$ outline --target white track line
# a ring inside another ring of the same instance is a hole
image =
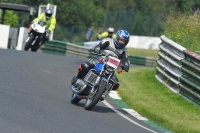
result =
[[[157,132],[152,130],[148,128],[143,126],[129,118],[123,114],[119,111],[117,110],[106,101],[104,101],[106,100],[102,101],[107,107],[111,109],[119,115],[126,119],[132,123],[136,125],[149,131],[153,133],[157,133]]]

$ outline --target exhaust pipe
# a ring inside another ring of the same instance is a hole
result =
[[[83,96],[77,95],[78,98],[83,99],[87,99],[89,97],[87,96]]]
[[[81,93],[86,89],[87,85],[85,84],[82,88],[81,90],[76,90],[78,89],[71,84],[69,87],[74,93],[80,94]]]

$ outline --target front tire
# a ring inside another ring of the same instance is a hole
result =
[[[33,52],[38,52],[36,51],[40,48],[39,44],[38,46],[32,47],[31,50]]]
[[[34,39],[34,36],[32,34],[29,39],[26,43],[24,49],[26,51],[28,51],[31,46]]]
[[[103,81],[102,83],[101,81],[101,84],[99,88],[100,89],[96,89],[98,90],[93,94],[90,93],[86,101],[85,108],[87,110],[91,110],[98,102],[104,92],[106,88],[107,83]]]
[[[42,43],[42,40],[39,38],[38,38],[33,46],[31,46],[31,51],[33,52],[37,52],[37,51],[40,47]],[[40,43],[41,43],[41,44],[40,45]]]
[[[81,99],[77,97],[75,93],[73,93],[71,99],[71,103],[76,104],[81,100]]]

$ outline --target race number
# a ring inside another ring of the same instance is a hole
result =
[[[108,65],[114,68],[115,70],[120,64],[120,60],[116,58],[112,57],[109,57],[107,62],[107,66]]]

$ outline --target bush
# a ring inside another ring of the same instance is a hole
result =
[[[198,48],[199,49],[200,36],[199,31],[200,33],[200,17],[197,11],[189,15],[181,14],[176,14],[172,13],[168,16],[166,20],[163,24],[165,31],[164,29],[163,35],[186,48],[191,50],[195,52]]]

